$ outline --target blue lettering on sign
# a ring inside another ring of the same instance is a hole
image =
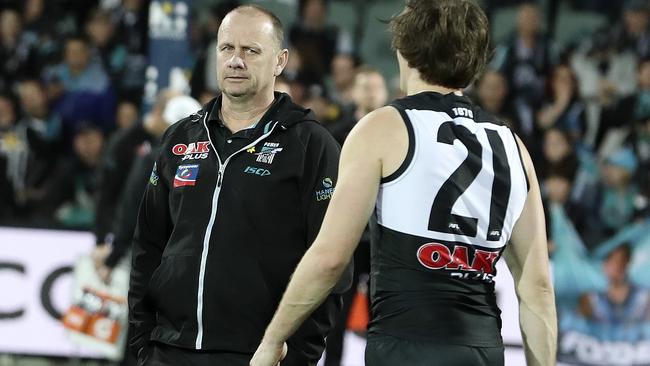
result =
[[[253,167],[251,166],[247,166],[244,170],[244,172],[248,174],[252,174],[260,176],[266,176],[271,175],[271,172],[270,171],[266,169]]]

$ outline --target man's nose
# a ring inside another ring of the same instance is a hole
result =
[[[242,58],[239,54],[235,53],[227,60],[226,65],[229,68],[243,69],[245,68],[245,64],[243,59]]]

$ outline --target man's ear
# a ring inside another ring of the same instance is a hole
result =
[[[279,76],[288,63],[289,53],[288,49],[283,49],[279,52],[276,65],[274,72],[274,76]]]

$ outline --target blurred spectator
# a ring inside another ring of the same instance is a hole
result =
[[[333,100],[343,105],[348,105],[354,103],[352,92],[354,81],[356,68],[359,66],[360,62],[359,58],[352,54],[338,54],[332,59],[331,70],[331,81],[328,85],[330,92],[331,90]]]
[[[632,250],[629,244],[625,243],[610,252],[603,262],[602,269],[608,281],[608,289],[604,292],[581,295],[579,311],[585,318],[598,323],[599,327],[606,334],[601,334],[602,338],[610,340],[627,341],[634,341],[641,335],[632,330],[642,323],[650,321],[650,291],[636,287],[629,282],[627,271],[632,258]]]
[[[587,130],[585,134],[586,145],[599,147],[595,144],[602,108],[612,106],[617,100],[633,93],[636,87],[636,74],[637,60],[634,54],[627,51],[617,53],[604,34],[598,33],[572,56],[571,66],[577,77],[580,94],[586,104],[586,112]]]
[[[642,120],[650,115],[650,59],[644,59],[639,62],[637,73],[637,89],[634,94],[624,97],[602,110],[598,132],[596,136],[596,146],[600,146],[607,136],[610,131],[623,128],[631,130],[635,121]]]
[[[58,138],[60,127],[60,122],[58,118],[51,113],[43,86],[38,79],[26,79],[20,82],[17,89],[20,102],[20,106],[23,113],[23,117],[20,122],[38,134],[41,139],[52,141]]]
[[[378,70],[368,66],[362,66],[357,69],[353,78],[352,97],[354,105],[354,115],[356,122],[369,113],[385,105],[388,100],[388,92],[385,80],[382,74]]]
[[[539,7],[533,3],[525,3],[520,6],[518,11],[516,32],[503,44],[499,45],[495,51],[495,55],[492,62],[492,67],[505,75],[508,82],[508,89],[515,108],[517,112],[517,118],[520,123],[520,133],[523,139],[528,139],[533,135],[535,111],[542,101],[544,95],[545,77],[550,74],[552,66],[555,61],[554,53],[550,42],[541,30],[541,19]]]
[[[640,58],[645,58],[650,56],[650,5],[647,0],[626,0],[624,3],[621,22],[610,31],[610,39],[619,52],[626,51],[634,53]]]
[[[86,122],[78,125],[73,140],[73,147],[74,155],[60,162],[42,188],[31,192],[27,202],[32,208],[33,219],[37,222],[57,224],[67,228],[84,229],[90,229],[94,221],[95,213],[95,206],[93,198],[96,193],[98,178],[99,163],[101,158],[104,138],[101,130],[91,122]]]
[[[290,95],[291,97],[291,92],[290,85],[286,79],[281,75],[277,77],[274,85],[275,89],[275,91],[286,93]],[[204,104],[206,103],[201,103]]]
[[[114,127],[115,100],[109,78],[100,63],[92,59],[87,39],[80,36],[74,36],[66,39],[63,62],[44,71],[50,99],[56,102],[55,111],[61,115],[63,126],[63,131],[64,142],[69,140],[70,134],[76,130],[76,126],[80,121],[93,120],[106,133],[110,132]]]
[[[385,105],[388,99],[388,91],[384,77],[378,70],[368,66],[361,66],[356,69],[351,93],[354,104],[345,109],[349,111],[336,123],[325,125],[341,145],[350,131],[359,120],[369,113]],[[360,292],[360,296],[367,296],[367,280],[370,269],[370,259],[369,232],[367,227],[354,254],[353,284],[349,290],[343,294],[344,305],[328,338],[325,361],[324,366],[340,366],[344,344],[343,340],[351,308],[359,287],[364,290]]]
[[[95,265],[99,275],[105,281],[109,281],[111,272],[130,250],[132,237],[136,226],[138,209],[158,153],[158,141],[168,126],[200,110],[201,106],[197,101],[190,97],[183,95],[179,95],[164,91],[159,96],[157,102],[147,118],[150,124],[161,127],[154,132],[156,140],[152,141],[152,146],[148,149],[140,149],[133,157],[133,163],[128,171],[123,190],[116,204],[115,216],[110,218],[112,230],[115,234],[111,245],[101,245],[96,247],[92,256],[95,260]]]
[[[147,53],[148,35],[148,1],[142,0],[122,0],[121,5],[114,10],[112,17],[115,24],[115,30],[116,40],[119,44],[123,44],[126,48],[129,54],[138,54],[143,55]]]
[[[111,14],[104,10],[96,9],[89,14],[89,18],[86,23],[85,28],[88,38],[93,60],[101,62],[102,67],[110,77],[112,86],[119,95],[125,95],[129,93],[129,89],[133,89],[132,85],[133,81],[125,78],[125,73],[131,77],[133,70],[127,71],[128,52],[126,46],[116,41],[114,37],[115,32],[114,25],[111,18]],[[143,75],[145,70],[142,70]]]
[[[573,140],[568,133],[557,128],[551,128],[544,132],[543,143],[543,157],[536,164],[546,209],[552,204],[558,204],[563,207],[566,214],[571,220],[578,231],[582,230],[584,226],[584,215],[582,203],[572,197],[572,189],[577,172],[579,168],[579,162],[575,151],[573,147]]]
[[[131,128],[138,122],[139,118],[139,109],[137,105],[132,101],[126,99],[119,102],[117,106],[116,119],[116,124],[117,128],[121,130],[125,130]]]
[[[125,186],[125,176],[130,170],[136,156],[142,155],[151,150],[151,145],[156,145],[158,140],[166,129],[168,125],[160,116],[168,99],[180,93],[164,89],[159,95],[157,100],[152,109],[141,123],[136,123],[130,128],[117,131],[109,140],[100,168],[97,201],[98,210],[94,230],[97,245],[112,241],[110,237],[115,216],[116,208]]]
[[[305,74],[309,84],[322,83],[325,76],[329,73],[333,58],[338,53],[348,53],[352,50],[348,36],[342,32],[335,26],[326,24],[328,0],[299,0],[298,5],[297,21],[290,27],[288,40],[291,46],[296,49],[300,55],[302,65],[301,72]]]
[[[632,150],[628,148],[622,148],[607,157],[601,167],[601,180],[592,192],[588,192],[584,198],[586,209],[590,216],[586,218],[586,227],[581,233],[587,246],[591,248],[608,238],[638,217],[644,207],[638,207],[639,188],[632,179],[638,167],[638,161]]]
[[[0,94],[0,169],[0,184],[0,202],[3,206],[0,210],[0,216],[11,217],[15,212],[16,206],[15,201],[16,191],[21,188],[22,182],[26,167],[25,164],[27,150],[25,141],[16,132],[17,114],[15,103],[10,95]]]
[[[543,138],[543,158],[537,166],[538,175],[542,180],[551,175],[560,175],[566,177],[572,182],[578,169],[578,159],[573,146],[574,139],[565,131],[555,127],[545,131]]]
[[[33,75],[37,72],[34,46],[36,40],[26,36],[22,29],[22,21],[19,13],[15,10],[7,8],[0,13],[0,90],[8,90],[13,87],[13,83],[20,78]]]
[[[216,62],[217,36],[218,30],[222,20],[226,14],[240,5],[239,1],[228,0],[211,7],[209,12],[206,29],[203,35],[204,39],[199,46],[200,48],[197,59],[194,66],[190,82],[191,94],[196,100],[210,100],[217,95],[219,91],[215,66]]]
[[[586,129],[585,112],[586,107],[579,98],[576,77],[568,65],[560,64],[554,68],[550,85],[550,92],[542,107],[537,114],[537,127],[543,131],[553,127],[559,128],[569,134],[574,142],[579,142],[582,138]]]
[[[479,106],[487,112],[493,115],[519,134],[520,126],[513,106],[507,97],[508,93],[508,85],[504,75],[497,71],[493,70],[487,70],[477,82],[476,93],[474,98]]]

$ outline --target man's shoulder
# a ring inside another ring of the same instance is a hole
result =
[[[207,112],[202,109],[180,120],[169,126],[165,132],[163,139],[163,143],[164,143],[179,136],[184,136],[190,133],[195,133],[198,131],[203,131],[204,127],[203,121],[206,116]]]

